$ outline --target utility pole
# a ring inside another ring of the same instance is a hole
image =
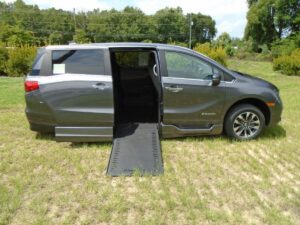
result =
[[[192,34],[192,29],[193,23],[192,19],[192,15],[190,12],[189,17],[189,47],[191,50],[192,40],[192,36],[191,38]]]
[[[74,30],[76,31],[77,24],[76,23],[76,10],[77,9],[73,8],[73,12],[74,26]]]

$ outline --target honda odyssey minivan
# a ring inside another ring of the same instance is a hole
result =
[[[225,134],[231,138],[241,140],[247,140],[257,138],[266,126],[272,126],[281,120],[282,106],[278,88],[268,82],[258,78],[228,69],[209,58],[192,50],[181,47],[162,44],[136,43],[102,43],[96,44],[57,46],[50,46],[39,49],[32,69],[25,81],[26,113],[31,130],[43,133],[48,132],[54,133],[57,141],[85,142],[92,141],[108,141],[113,139],[117,127],[125,124],[142,123],[156,123],[161,137],[166,138],[189,136]]]

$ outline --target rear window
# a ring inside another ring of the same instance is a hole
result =
[[[52,52],[52,68],[53,74],[62,74],[66,73],[71,74],[81,74],[100,75],[104,74],[104,55],[103,50],[56,50]]]
[[[29,75],[37,76],[40,75],[40,71],[41,69],[44,56],[45,50],[44,48],[39,48],[41,49],[38,49],[36,57],[32,66],[32,70],[30,71]]]

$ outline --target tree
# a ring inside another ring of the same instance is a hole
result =
[[[53,32],[53,33],[49,35],[49,43],[53,45],[54,44],[59,44],[63,43],[63,36],[60,32],[57,31]]]
[[[226,32],[224,32],[217,38],[216,43],[217,45],[222,47],[224,48],[230,44],[231,44],[231,39],[230,35]]]
[[[248,5],[250,8],[253,4],[258,2],[258,0],[247,0]]]
[[[215,36],[217,31],[215,25],[216,27],[216,24],[214,20],[209,16],[199,13],[197,14],[192,14],[191,13],[191,18],[193,22],[192,31],[192,35],[193,43],[201,43],[210,42]],[[187,20],[189,20],[189,17],[190,15],[187,15]]]
[[[251,5],[247,15],[247,18],[248,22],[245,31],[245,37],[247,41],[250,37],[252,37],[255,43],[254,50],[258,51],[258,46],[264,44],[269,44],[273,42],[276,38],[278,36],[274,21],[274,8],[273,4],[274,0],[260,0],[254,4]]]
[[[81,44],[85,43],[89,43],[90,41],[90,39],[87,34],[83,29],[77,29],[74,36],[73,35],[73,40],[77,43],[81,43]]]
[[[258,46],[266,44],[270,47],[271,43],[277,39],[285,37],[298,33],[300,29],[300,0],[248,0],[249,10],[247,14],[247,25],[245,31],[245,39],[247,40],[251,37],[254,42],[254,50],[258,51]]]
[[[232,46],[232,40],[230,36],[227,32],[223,32],[217,39],[215,42],[215,44],[217,47],[221,47],[221,48],[225,49],[227,55],[232,56],[233,56],[234,52],[234,48]]]
[[[274,20],[275,18],[275,23],[278,28],[278,33],[280,39],[282,36],[286,36],[290,34],[294,34],[300,31],[300,1],[298,0],[277,0],[275,3],[275,7],[276,13]]]
[[[187,27],[188,25],[185,17],[181,8],[177,7],[178,8],[167,8],[157,11],[154,16],[155,26],[156,24],[157,39],[159,42],[163,42],[165,43],[169,41],[169,42],[174,40],[183,42],[187,40]]]
[[[35,5],[26,5],[23,0],[18,0],[13,3],[0,2],[0,41],[6,44],[13,43],[14,45],[19,43],[43,45],[49,44],[66,44],[75,39],[78,43],[88,42],[134,41],[139,42],[145,40],[155,42],[164,42],[187,43],[189,34],[189,15],[184,15],[181,8],[167,8],[160,10],[154,15],[147,15],[138,8],[130,7],[126,7],[120,11],[114,9],[110,10],[102,10],[97,9],[87,12],[77,12],[74,16],[73,12],[54,9],[40,9]],[[194,23],[192,36],[193,38],[193,43],[200,42],[204,42],[212,40],[216,33],[215,24],[211,17],[199,13],[192,15]]]

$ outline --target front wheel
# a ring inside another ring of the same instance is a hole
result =
[[[230,137],[239,140],[249,140],[254,139],[260,135],[263,130],[265,126],[265,118],[263,113],[256,107],[252,105],[248,104],[243,104],[235,106],[233,109],[232,108],[226,117],[224,125],[225,133]]]

